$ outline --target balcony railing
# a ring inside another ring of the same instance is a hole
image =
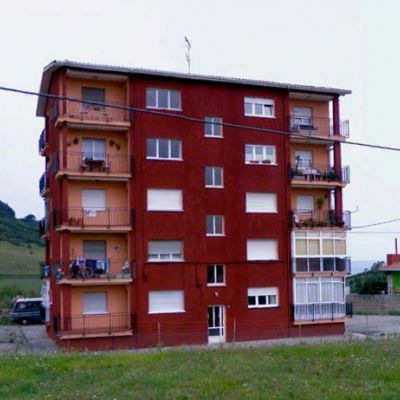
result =
[[[44,172],[40,178],[39,183],[39,192],[40,196],[44,196],[47,189],[48,181],[47,172]]]
[[[338,127],[334,126],[334,122],[332,118],[313,117],[299,116],[289,116],[289,126],[290,132],[297,133],[303,133],[312,136],[327,136],[331,137],[334,136],[334,131],[339,132],[339,136],[347,138],[349,137],[349,120],[341,120]]]
[[[67,171],[84,173],[89,172],[93,172],[107,174],[121,173],[126,174],[130,173],[131,169],[131,157],[127,155],[119,154],[93,153],[77,152],[67,152],[65,155],[61,153],[61,163],[59,159],[57,165]]]
[[[107,228],[114,227],[119,227],[132,225],[132,213],[130,208],[110,208],[88,207],[86,208],[78,208],[60,209],[55,211],[55,225],[57,226],[66,225],[70,227],[79,227],[83,228],[92,227],[103,227]]]
[[[345,272],[349,274],[351,273],[351,257],[297,257],[292,260],[292,269],[294,273],[305,273],[328,272]]]
[[[53,268],[56,281],[61,281],[67,279],[81,279],[85,280],[96,279],[103,279],[107,280],[114,279],[128,279],[134,277],[134,262],[130,262],[126,260],[94,259],[85,259],[81,257],[79,258],[55,263]]]
[[[350,170],[348,166],[342,168],[339,174],[335,172],[334,168],[328,165],[305,162],[300,161],[292,164],[289,171],[289,176],[291,180],[300,181],[327,182],[350,183]]]
[[[301,304],[293,304],[293,316],[295,321],[307,321],[330,320],[341,319],[352,314],[352,306],[345,303],[334,302],[330,303],[323,303]]]
[[[47,132],[44,128],[40,136],[39,141],[39,154],[43,154],[42,153],[47,144]]]
[[[307,210],[292,210],[292,227],[301,228],[311,228],[336,227],[340,227],[350,229],[351,227],[351,215],[350,211],[346,211],[340,214],[339,214],[334,210],[319,210],[315,211]]]
[[[39,222],[39,233],[40,237],[41,237],[49,232],[48,219],[46,218],[42,218]]]
[[[80,101],[73,101],[55,100],[51,110],[51,119],[54,121],[61,117],[79,121],[96,121],[105,123],[120,122],[128,122],[130,119],[130,115],[129,111],[122,108],[115,108],[118,107],[126,107],[127,103],[107,102],[109,105],[117,107],[112,107],[104,105],[95,105],[80,103],[83,99],[76,99]]]
[[[70,317],[62,317],[55,314],[53,322],[55,334],[62,335],[83,335],[110,334],[132,330],[132,315],[127,313],[101,313],[103,314],[73,315]]]

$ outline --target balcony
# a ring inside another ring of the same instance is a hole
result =
[[[313,117],[299,116],[289,116],[289,129],[291,133],[300,133],[303,135],[313,137],[328,137],[333,138],[344,139],[349,137],[349,120],[341,120],[338,127],[334,127],[334,122],[332,118]],[[334,131],[338,131],[340,135],[334,135]]]
[[[327,257],[297,257],[292,260],[292,269],[293,273],[300,273],[311,274],[324,272],[328,273],[337,272],[342,273],[351,274],[351,257]]]
[[[59,209],[54,211],[54,222],[58,230],[66,230],[77,231],[81,230],[88,231],[105,231],[109,230],[116,231],[130,231],[133,224],[132,218],[133,214],[131,209],[127,208],[70,208],[66,209]]]
[[[42,218],[39,222],[39,234],[41,238],[43,238],[48,235],[49,231],[48,220],[47,218]]]
[[[296,162],[297,163],[292,163],[289,172],[289,176],[293,186],[304,187],[333,187],[337,186],[342,187],[349,183],[350,183],[350,168],[347,166],[341,169],[341,171],[338,175],[335,171],[334,168],[328,165]]]
[[[48,193],[48,176],[47,172],[44,172],[40,178],[39,183],[39,193],[41,197],[45,197]]]
[[[132,165],[133,161],[131,157],[125,154],[101,154],[77,152],[68,152],[64,155],[63,153],[54,157],[58,159],[56,163],[58,171],[56,176],[67,175],[77,177],[82,176],[99,178],[105,180],[127,180],[131,177]]]
[[[300,304],[293,304],[293,317],[295,322],[308,321],[312,322],[319,321],[328,321],[341,320],[348,316],[352,316],[352,308],[350,304],[335,302],[330,303],[322,303]]]
[[[351,215],[350,211],[346,211],[340,214],[339,214],[334,210],[319,210],[315,211],[307,210],[292,210],[292,217],[291,219],[293,228],[325,228],[323,227],[331,228],[335,227],[340,228],[351,229]]]
[[[75,258],[77,259],[55,263],[53,268],[56,282],[62,284],[66,284],[83,286],[111,284],[125,284],[131,282],[134,276],[134,263],[126,260],[100,259],[85,259],[82,257]]]
[[[132,335],[132,315],[127,313],[107,313],[103,314],[73,315],[70,317],[63,317],[55,315],[53,320],[54,326],[54,332],[62,339],[85,337],[114,336]]]
[[[86,101],[83,99],[76,99],[76,101],[55,100],[51,108],[50,115],[50,120],[54,122],[56,126],[58,126],[65,122],[67,123],[79,125],[86,124],[98,126],[104,126],[110,128],[115,127],[117,130],[120,129],[126,130],[130,125],[130,112],[122,108],[114,108],[117,107],[127,107],[127,103],[108,102],[109,106],[98,104],[100,105],[95,105],[80,103],[80,101]]]
[[[39,154],[43,156],[44,156],[48,148],[47,132],[44,128],[39,139]]]

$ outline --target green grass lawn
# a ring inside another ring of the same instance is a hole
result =
[[[376,342],[311,345],[299,345],[291,347],[174,351],[143,353],[111,353],[95,354],[65,353],[49,355],[0,355],[0,399],[74,399],[78,400],[91,399],[237,399],[358,399],[400,399],[400,340],[388,340]]]

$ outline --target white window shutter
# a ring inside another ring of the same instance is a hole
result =
[[[297,195],[296,200],[296,205],[298,210],[305,211],[314,211],[314,196],[310,195]]]
[[[275,193],[246,193],[246,212],[251,213],[249,212],[262,213],[272,213],[277,212],[277,198]]]
[[[94,209],[96,210],[101,209],[105,209],[106,207],[106,191],[104,190],[93,190],[89,189],[91,190],[82,190],[82,204],[83,208]]]
[[[184,312],[184,292],[181,290],[170,290],[166,291],[149,291],[149,313],[167,313]]]
[[[107,297],[106,292],[84,292],[83,311],[84,314],[103,314],[107,313]]]
[[[162,189],[148,189],[147,194],[147,209],[150,211],[182,211],[182,190]]]
[[[278,260],[278,246],[276,240],[256,239],[248,239],[247,242],[247,260]]]

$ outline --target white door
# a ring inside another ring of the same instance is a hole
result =
[[[297,199],[297,203],[296,205],[298,210],[311,212],[314,211],[314,196],[310,195],[298,195],[296,201]]]
[[[306,169],[310,167],[312,167],[313,163],[312,152],[310,151],[296,151],[295,153],[296,167],[299,169]]]
[[[224,306],[208,306],[208,341],[211,345],[211,343],[221,343],[225,341],[225,330],[224,326],[225,314],[225,310]]]
[[[84,189],[82,192],[82,205],[86,216],[96,217],[97,212],[106,210],[106,190]]]
[[[101,139],[83,139],[82,142],[83,155],[83,159],[98,160],[105,160],[106,146],[105,140]]]

